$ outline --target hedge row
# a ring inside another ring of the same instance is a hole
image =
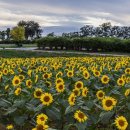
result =
[[[44,48],[49,47],[52,51],[53,47],[55,49],[59,49],[59,47],[62,51],[63,49],[70,50],[82,50],[84,49],[88,51],[92,51],[95,52],[99,51],[106,52],[110,52],[114,51],[115,52],[130,52],[130,39],[125,39],[125,40],[114,38],[103,38],[99,37],[91,38],[73,38],[57,37],[46,37],[39,39],[35,42],[37,42],[37,47],[38,45],[39,49],[46,49]]]

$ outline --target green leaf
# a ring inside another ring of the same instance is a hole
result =
[[[65,111],[65,115],[66,115],[73,112],[77,110],[79,108],[77,106],[73,106],[72,108],[72,106],[68,106]]]
[[[28,117],[25,115],[24,116],[14,117],[14,121],[17,125],[22,126],[23,126]]]
[[[125,104],[127,105],[129,111],[130,109],[130,103]]]
[[[101,123],[105,124],[109,123],[110,118],[114,115],[114,111],[111,111],[107,112],[101,112],[100,116],[99,117],[99,121],[101,121]]]
[[[4,115],[6,115],[14,113],[17,109],[18,108],[11,107],[10,108],[9,107]]]

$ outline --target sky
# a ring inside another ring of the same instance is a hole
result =
[[[44,33],[57,32],[55,33],[65,32],[69,32],[78,31],[81,27],[85,25],[89,25],[98,26],[105,22],[111,22],[113,26],[114,25],[125,26],[130,26],[130,0],[0,0],[0,30],[6,29],[8,27],[13,27],[17,25],[18,21],[23,20],[33,20],[39,23],[42,28],[43,28],[44,32]]]

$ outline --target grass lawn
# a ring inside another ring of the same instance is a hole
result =
[[[21,57],[19,58],[24,58],[39,57],[66,57],[81,56],[87,56],[84,54],[75,54],[71,53],[71,54],[64,53],[60,54],[61,53],[57,53],[53,52],[55,53],[45,52],[38,52],[28,51],[24,51],[10,50],[0,50],[0,57],[9,58],[19,57],[17,58]]]
[[[14,44],[0,44],[0,48],[16,48],[19,47]],[[23,47],[25,48],[28,47],[37,47],[37,44],[23,44],[22,48]]]

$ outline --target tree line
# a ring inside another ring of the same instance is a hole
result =
[[[12,28],[7,28],[6,30],[0,31],[0,38],[2,41],[7,40],[17,40],[15,41],[24,40],[31,40],[36,39],[41,37],[42,31],[41,27],[40,27],[39,23],[38,23],[34,21],[25,21],[21,20],[23,21],[19,21],[17,25],[18,26],[16,26],[11,29]]]
[[[106,22],[108,23],[104,23],[97,27],[92,26],[90,25],[86,25],[80,28],[80,30],[81,31],[77,32],[63,33],[62,36],[65,37],[71,37],[69,38],[73,37],[71,38],[78,37],[108,37],[112,38],[110,37],[125,39],[129,39],[130,37],[130,27],[128,26],[112,26],[110,22]]]

